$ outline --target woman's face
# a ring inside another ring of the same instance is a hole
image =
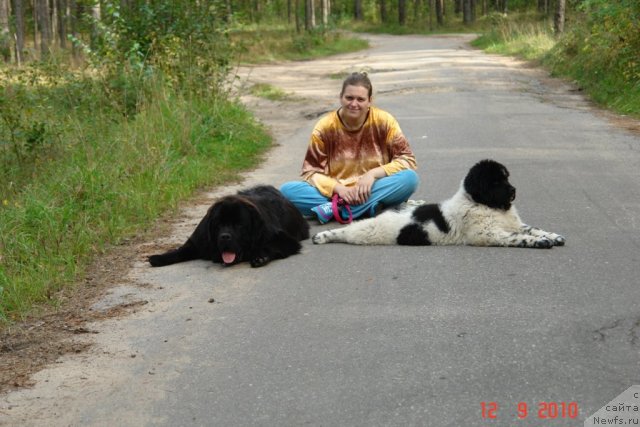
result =
[[[363,120],[367,113],[371,104],[371,99],[368,94],[368,89],[362,86],[357,86],[347,85],[345,88],[340,100],[342,106],[342,110],[341,112],[344,119],[356,121]]]

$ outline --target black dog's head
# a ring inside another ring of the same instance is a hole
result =
[[[253,249],[263,237],[265,225],[258,207],[250,200],[241,196],[234,195],[225,197],[212,206],[210,213],[211,217],[209,225],[209,237],[213,246],[218,252],[213,258],[221,257],[221,261],[226,265],[230,265],[247,260],[252,256]]]
[[[486,159],[479,162],[472,167],[465,178],[463,184],[465,190],[475,202],[482,204],[495,209],[509,210],[511,206],[511,203],[515,200],[516,190],[508,181],[509,173],[506,167],[495,161]]]

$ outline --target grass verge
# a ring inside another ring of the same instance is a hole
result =
[[[538,63],[550,70],[552,75],[572,79],[594,101],[604,107],[618,113],[640,118],[640,63],[637,59],[640,38],[637,23],[621,26],[617,30],[600,28],[610,24],[611,20],[604,19],[602,23],[595,22],[595,18],[582,17],[564,34],[558,37],[553,32],[551,23],[529,14],[506,18],[501,15],[495,15],[492,19],[491,29],[474,42],[474,45],[489,52],[519,57]],[[617,13],[623,14],[624,8]],[[633,15],[630,11],[627,15]]]
[[[339,31],[320,30],[299,34],[290,28],[282,27],[254,27],[234,30],[230,32],[230,38],[234,47],[239,53],[242,62],[255,64],[289,60],[305,60],[364,49],[368,47],[368,41],[347,35]]]
[[[200,82],[200,87],[175,87],[177,79],[166,82],[119,72],[107,78],[98,71],[82,73],[54,61],[47,64],[32,64],[18,69],[0,68],[0,328],[35,313],[41,304],[57,305],[56,291],[78,284],[90,263],[114,245],[148,228],[162,213],[170,211],[200,188],[217,186],[238,178],[242,172],[258,165],[263,154],[272,144],[271,137],[246,109],[209,85],[207,79],[190,79],[188,83]],[[330,32],[298,36],[288,30],[256,29],[232,33],[235,46],[257,62],[278,59],[302,59],[362,49],[368,45],[365,41]],[[253,89],[258,96],[284,100],[290,96],[267,85]],[[173,64],[177,70],[191,70],[190,64]]]
[[[108,113],[89,121],[84,117],[67,117],[67,127],[55,138],[62,146],[44,162],[35,158],[31,176],[2,184],[0,212],[0,321],[18,320],[39,303],[50,301],[56,291],[74,282],[83,272],[90,259],[100,254],[110,245],[147,227],[163,212],[176,206],[179,202],[203,186],[216,185],[236,178],[239,172],[256,165],[271,142],[267,133],[242,106],[220,98],[184,98],[161,89],[154,91],[154,98],[130,121],[121,121]]]

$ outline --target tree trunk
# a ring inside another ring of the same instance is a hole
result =
[[[398,19],[399,25],[404,26],[406,23],[406,0],[398,0]]]
[[[7,63],[11,61],[11,40],[9,24],[9,0],[0,0],[0,55],[3,59]]]
[[[471,1],[473,0],[463,0],[463,22],[466,26],[472,23],[472,6]]]
[[[45,59],[49,56],[52,38],[52,33],[49,4],[48,6],[48,0],[36,0],[35,5],[36,3],[37,16],[40,29],[40,43],[41,59]]]
[[[77,5],[76,0],[68,0],[67,9],[68,22],[71,35],[75,38],[77,38],[77,17],[78,9]],[[78,51],[75,43],[72,43],[72,54],[75,58],[78,55]]]
[[[313,4],[313,0],[305,0],[305,29],[307,32],[311,31],[314,27]]]
[[[13,8],[15,20],[16,33],[15,36],[15,53],[16,61],[18,65],[22,64],[24,59],[23,55],[24,49],[25,26],[24,17],[24,6],[22,0],[13,0]]]
[[[299,34],[301,32],[300,13],[300,0],[295,0],[295,9],[294,17],[295,15],[296,32]]]
[[[443,0],[435,0],[435,5],[437,22],[439,26],[445,25],[444,24],[444,5]]]
[[[57,34],[58,34],[60,48],[66,49],[67,45],[67,24],[68,20],[67,7],[67,0],[55,0],[57,6],[56,8],[58,12]]]
[[[328,0],[321,0],[322,16],[322,23],[324,27],[327,27],[329,23],[330,7],[330,1]]]
[[[387,22],[388,22],[387,10],[386,5],[386,0],[379,0],[380,22],[383,24]]]
[[[565,0],[558,0],[554,23],[554,28],[556,36],[557,35],[564,33],[565,11]]]
[[[357,21],[361,21],[363,20],[362,1],[363,0],[354,0],[354,19]]]
[[[98,40],[99,34],[98,24],[101,20],[101,9],[99,1],[96,0],[91,9],[92,24],[91,35],[91,47],[95,47]]]
[[[538,0],[538,11],[546,16],[547,16],[549,11],[548,8],[549,5],[548,0]]]

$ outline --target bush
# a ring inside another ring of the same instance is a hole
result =
[[[635,0],[585,0],[581,6],[582,18],[562,37],[546,59],[546,63],[550,65],[556,73],[571,75],[598,102],[610,105],[620,112],[640,115],[640,60],[638,56],[640,49],[640,3]]]

